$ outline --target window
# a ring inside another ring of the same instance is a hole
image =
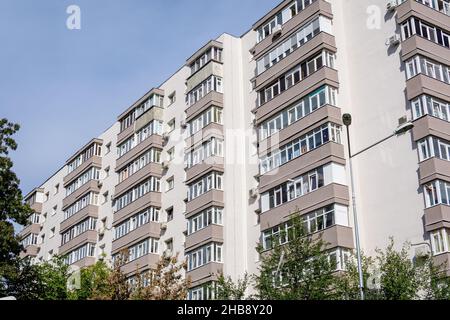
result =
[[[435,157],[443,160],[450,161],[450,142],[433,136],[428,137],[419,141],[418,144],[419,155],[420,161],[424,161],[430,158]]]
[[[110,173],[110,167],[109,166],[104,169],[105,174],[105,178],[109,177]]]
[[[149,254],[158,254],[159,252],[159,240],[153,238],[149,238],[129,248],[128,253],[128,257],[125,263],[129,263]],[[113,264],[118,255],[115,255],[112,260],[113,260]]]
[[[154,107],[163,108],[163,103],[164,97],[160,95],[156,94],[152,94],[146,101],[139,106],[135,108],[126,115],[120,120],[120,132],[121,132],[133,125],[136,119],[144,113]]]
[[[345,167],[336,163],[331,163],[318,168],[282,184],[261,195],[261,208],[262,212],[266,212],[274,208],[303,196],[331,183],[335,183],[345,185],[346,183],[345,178]]]
[[[163,122],[158,120],[153,120],[143,128],[138,131],[131,137],[117,147],[118,156],[119,158],[123,156],[133,149],[138,145],[153,135],[163,135]]]
[[[193,120],[188,123],[187,123],[189,135],[191,136],[200,131],[207,126],[212,123],[223,124],[222,121],[222,109],[218,107],[213,106],[202,113]]]
[[[431,96],[423,95],[411,101],[411,105],[413,112],[413,116],[415,120],[423,116],[427,115],[438,118],[445,121],[450,122],[450,103],[444,101]]]
[[[430,236],[431,240],[432,248],[434,256],[435,255],[439,255],[449,251],[450,239],[450,231],[447,229],[443,229],[436,231],[432,232]]]
[[[426,207],[429,208],[438,205],[450,205],[450,183],[441,180],[437,180],[432,182],[425,185],[424,188]]]
[[[334,68],[334,54],[324,49],[320,54],[301,63],[296,66],[282,76],[275,82],[268,86],[258,92],[258,107],[270,101],[283,92],[287,90],[320,69],[324,66],[331,68]]]
[[[188,236],[207,227],[210,225],[223,225],[223,208],[215,207],[211,207],[192,217],[188,219],[188,228],[187,226]]]
[[[55,227],[54,227],[50,229],[50,233],[49,237],[50,239],[54,237],[55,235]]]
[[[174,217],[174,211],[173,207],[166,209],[167,221],[168,222],[172,221]]]
[[[103,204],[107,203],[109,199],[109,193],[108,191],[104,193],[103,196]]]
[[[97,193],[95,193],[91,192],[83,196],[73,204],[64,211],[64,217],[63,221],[67,220],[68,219],[82,210],[88,206],[91,205],[97,206],[99,204],[98,201],[98,197],[99,197]]]
[[[124,222],[114,228],[114,240],[120,239],[131,232],[151,222],[160,223],[160,209],[153,207],[149,207],[128,219]]]
[[[199,146],[191,150],[185,154],[185,168],[190,168],[205,161],[207,158],[214,157],[223,157],[223,140],[213,137],[205,141]]]
[[[327,123],[305,135],[289,143],[278,150],[270,153],[266,156],[260,159],[260,171],[262,175],[277,168],[296,158],[297,158],[329,142],[341,143],[341,126],[333,123]]]
[[[169,191],[173,189],[174,187],[174,177],[170,177],[172,178],[167,179],[166,184],[167,184],[166,191]]]
[[[55,195],[58,194],[59,190],[60,184],[56,184],[54,189],[54,193]]]
[[[207,264],[212,262],[221,263],[223,262],[223,253],[222,255],[223,248],[222,244],[216,243],[212,243],[187,253],[188,266],[187,269],[188,272],[201,267]]]
[[[21,241],[22,246],[26,248],[27,247],[33,245],[37,245],[38,243],[38,235],[34,234],[31,234],[29,235]]]
[[[223,190],[223,173],[213,172],[199,179],[193,183],[188,186],[188,200],[191,201],[196,198],[214,189],[217,190]]]
[[[422,74],[440,81],[450,84],[450,67],[446,65],[441,64],[430,59],[418,55],[406,61],[406,72],[408,80],[418,75],[418,74]]]
[[[124,181],[146,166],[151,163],[161,163],[161,150],[159,149],[152,148],[138,158],[130,163],[125,167],[119,171],[119,183]]]
[[[450,49],[450,34],[443,30],[439,28],[429,24],[415,17],[412,17],[406,21],[402,23],[402,27],[403,39],[405,40],[414,35],[417,35],[435,43]]]
[[[188,299],[193,301],[197,300],[214,300],[216,296],[216,283],[214,282],[210,282],[200,286],[190,289],[188,293]]]
[[[170,161],[174,160],[175,156],[175,147],[171,148],[171,149],[167,151],[167,157],[168,161]]]
[[[223,87],[222,78],[213,75],[189,92],[186,96],[186,102],[189,107],[195,104],[205,96],[212,91],[218,92],[219,93],[223,93]]]
[[[111,144],[113,143],[109,142],[110,143],[106,144],[106,153],[104,154],[109,154],[111,151]]]
[[[72,251],[66,255],[65,260],[65,264],[69,265],[73,264],[87,257],[95,257],[95,244],[91,243],[88,243]]]
[[[119,211],[124,208],[138,199],[142,198],[142,197],[150,192],[161,192],[160,183],[160,179],[156,177],[151,176],[148,180],[135,187],[124,194],[115,200],[115,212]]]
[[[46,203],[49,199],[49,192],[46,192],[45,195],[44,200]]]
[[[173,252],[173,240],[172,238],[170,239],[166,241],[165,240],[166,249],[167,251],[172,252]]]
[[[55,206],[52,208],[52,216],[54,216],[57,212],[57,208],[59,207]]]
[[[175,103],[176,101],[176,92],[174,92],[168,96],[169,102],[169,106]]]
[[[71,184],[66,187],[66,196],[69,196],[81,187],[90,181],[95,180],[99,180],[100,178],[100,169],[96,167],[93,167],[84,172],[74,180]]]
[[[191,76],[212,60],[219,61],[217,62],[222,62],[222,48],[215,47],[213,46],[205,51],[205,52],[190,65],[191,71]]]
[[[168,122],[168,131],[169,133],[175,130],[175,127],[176,119],[174,118]]]
[[[289,38],[257,61],[256,75],[258,76],[282,60],[294,51],[309,41],[321,32],[323,31],[327,32],[331,32],[332,21],[324,16],[320,16],[303,26]]]
[[[90,217],[72,227],[68,230],[62,234],[61,241],[62,241],[61,245],[63,245],[67,243],[73,239],[88,231],[95,231],[96,229],[97,223],[97,219]]]
[[[88,147],[81,152],[77,157],[68,164],[68,175],[88,160],[94,156],[101,156],[101,145],[98,143],[93,143]]]
[[[262,41],[271,35],[276,27],[284,24],[294,17],[297,14],[302,11],[308,6],[316,0],[296,0],[289,3],[284,9],[277,13],[267,22],[261,26],[256,30],[257,38],[257,43]]]

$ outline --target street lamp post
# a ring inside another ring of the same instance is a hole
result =
[[[347,137],[349,160],[349,166],[351,182],[352,194],[353,215],[354,219],[354,223],[355,237],[357,256],[357,260],[359,279],[360,299],[363,300],[365,299],[364,292],[364,282],[362,268],[361,247],[360,242],[359,231],[359,227],[357,213],[356,200],[354,178],[353,173],[353,169],[351,147],[349,131],[349,128],[352,123],[352,118],[350,114],[343,114],[343,122],[346,127],[347,133]]]

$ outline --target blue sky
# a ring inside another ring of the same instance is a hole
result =
[[[39,185],[62,166],[72,153],[113,124],[119,114],[151,88],[159,85],[182,66],[186,59],[209,40],[225,32],[239,36],[251,28],[252,24],[277,4],[279,0],[226,0],[222,1],[200,0],[39,0],[0,0],[0,116],[21,124],[22,128],[16,138],[20,148],[12,156],[15,163],[15,170],[21,180],[21,186],[24,193]],[[66,8],[73,3],[81,8],[81,30],[67,30],[66,25]]]

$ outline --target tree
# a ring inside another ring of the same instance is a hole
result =
[[[250,285],[251,278],[246,272],[243,278],[238,280],[235,284],[231,278],[232,277],[225,277],[223,273],[219,275],[216,288],[216,300],[243,300],[251,298],[249,297],[246,298],[246,293]]]
[[[54,256],[52,260],[44,262],[38,265],[38,273],[43,289],[39,299],[44,300],[66,300],[69,298],[68,281],[72,274],[70,270],[70,266],[66,264],[62,256]]]
[[[136,276],[139,283],[132,294],[132,299],[137,300],[185,300],[190,286],[190,277],[184,277],[182,272],[186,267],[186,262],[178,262],[178,255],[168,258],[162,257],[157,264],[155,269],[149,271],[142,275],[138,270]]]
[[[272,239],[273,249],[271,252],[262,252],[262,248],[258,248],[262,257],[261,267],[259,268],[260,274],[255,277],[256,287],[258,291],[258,298],[265,300],[322,300],[333,299],[335,293],[333,288],[335,280],[335,266],[326,253],[326,245],[322,240],[320,236],[315,240],[313,236],[306,233],[302,219],[296,214],[288,224],[289,226],[288,232],[282,232],[279,236]]]
[[[13,163],[9,156],[9,152],[17,150],[17,143],[12,137],[20,128],[19,124],[14,124],[5,119],[0,119],[0,291],[2,295],[11,295],[17,292],[18,287],[9,291],[9,287],[18,284],[15,281],[26,274],[22,273],[30,268],[26,267],[25,270],[19,270],[21,264],[17,260],[22,249],[19,238],[15,234],[13,222],[21,225],[25,225],[32,211],[28,205],[23,204],[23,198],[22,193],[19,187],[20,182],[15,173],[12,171]]]
[[[8,267],[3,269],[3,274],[6,282],[3,287],[0,284],[0,297],[5,296],[13,296],[19,300],[39,300],[44,293],[45,289],[41,279],[39,266],[31,263],[30,257],[23,259],[16,259],[13,261],[13,265],[8,265]]]
[[[80,270],[80,288],[73,289],[69,294],[70,300],[93,300],[99,297],[106,296],[112,291],[110,285],[109,280],[114,270],[110,268],[104,260],[100,261],[97,261],[94,265],[86,267]]]

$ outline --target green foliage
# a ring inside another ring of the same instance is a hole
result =
[[[246,293],[249,288],[251,279],[249,275],[245,273],[244,277],[238,280],[235,284],[231,278],[232,277],[226,277],[222,274],[219,275],[216,288],[216,300],[245,300],[250,298],[246,297]]]
[[[39,276],[43,287],[43,291],[39,298],[42,300],[67,300],[69,297],[69,292],[67,286],[68,280],[71,275],[70,268],[64,261],[63,257],[59,256],[55,256],[51,260],[38,265]]]
[[[69,292],[69,298],[72,300],[92,300],[102,296],[106,296],[111,291],[111,287],[108,281],[113,271],[104,261],[97,261],[94,265],[84,268],[80,270],[80,288],[75,289]]]
[[[17,150],[17,144],[12,137],[20,128],[19,124],[14,124],[5,119],[0,119],[0,272],[9,265],[14,264],[14,260],[19,254],[22,249],[18,237],[15,236],[14,228],[12,222],[17,223],[21,225],[25,225],[29,216],[32,212],[29,206],[23,204],[23,198],[22,193],[19,187],[20,182],[15,173],[12,171],[13,163],[9,156],[9,152]]]
[[[274,249],[270,252],[263,252],[259,248],[262,259],[260,270],[260,274],[255,277],[256,288],[258,292],[257,297],[264,300],[326,300],[335,298],[334,287],[335,278],[334,274],[335,266],[330,261],[325,252],[326,245],[320,238],[316,239],[312,236],[305,233],[302,219],[296,216],[290,222],[292,226],[291,231],[287,234],[281,234],[280,238],[288,237],[289,241],[288,243],[281,245],[279,239],[274,239]]]

